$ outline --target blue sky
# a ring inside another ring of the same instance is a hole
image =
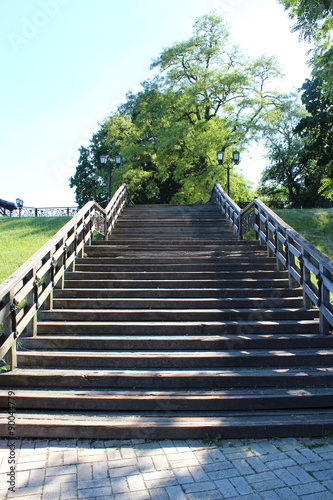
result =
[[[194,18],[214,10],[223,15],[230,26],[232,39],[255,57],[263,53],[277,56],[286,75],[280,83],[281,89],[288,92],[301,86],[310,71],[306,63],[308,46],[298,41],[298,35],[290,33],[291,22],[283,8],[276,0],[32,0],[1,0],[0,7],[1,106],[0,139],[0,198],[13,201],[18,197],[23,199],[25,206],[71,206],[75,204],[74,190],[70,190],[68,179],[75,171],[79,146],[88,144],[93,132],[98,129],[98,124],[123,101],[128,90],[138,91],[142,81],[150,76],[149,67],[152,59],[156,58],[163,48],[170,46],[175,41],[187,39],[191,33]],[[243,155],[241,167],[247,178],[256,182],[265,163],[261,156],[262,150],[253,146],[248,155]]]

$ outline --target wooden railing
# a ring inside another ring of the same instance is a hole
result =
[[[289,282],[291,287],[303,287],[303,302],[305,308],[318,307],[320,318],[320,330],[322,334],[327,335],[333,331],[333,262],[318,250],[291,227],[282,220],[279,216],[260,200],[256,198],[243,210],[225,193],[217,181],[212,190],[210,202],[216,203],[237,234],[239,239],[243,239],[244,235],[253,229],[262,244],[267,245],[267,252],[269,256],[276,256],[278,270],[287,269],[289,274]]]
[[[84,255],[84,246],[91,243],[95,231],[107,239],[118,217],[126,204],[131,202],[127,188],[124,183],[117,191],[105,209],[101,207],[94,201],[89,202],[51,239],[0,286],[0,326],[1,330],[0,343],[0,360],[4,359],[12,370],[16,365],[16,345],[21,333],[25,336],[35,336],[37,332],[37,312],[39,308],[51,309],[53,300],[53,288],[63,288],[65,271],[75,269],[75,259]]]

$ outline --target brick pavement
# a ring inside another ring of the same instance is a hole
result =
[[[27,500],[72,500],[76,499],[117,500],[217,500],[221,499],[264,500],[333,500],[333,438],[317,439],[297,438],[266,440],[235,440],[206,444],[201,441],[147,441],[141,440],[119,441],[57,440],[29,440],[15,441],[15,448],[11,455],[7,440],[0,441],[0,499],[15,498]],[[9,458],[14,459],[16,470],[14,479],[15,493],[8,490]]]

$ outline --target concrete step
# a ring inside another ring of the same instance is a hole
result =
[[[331,389],[319,387],[305,390],[297,388],[266,388],[236,389],[232,388],[205,390],[152,390],[136,389],[132,390],[100,389],[79,390],[37,389],[21,388],[15,396],[15,402],[16,410],[28,409],[49,410],[85,411],[99,412],[103,411],[160,412],[162,408],[172,412],[215,411],[225,412],[232,411],[274,410],[288,409],[326,408],[328,404],[333,406],[333,395]],[[8,409],[8,391],[0,390],[0,408]]]
[[[212,350],[241,349],[246,350],[253,349],[272,350],[295,349],[333,349],[333,336],[326,337],[316,334],[307,334],[289,333],[291,334],[247,335],[188,335],[178,335],[168,336],[158,335],[118,336],[109,334],[105,336],[88,336],[52,335],[39,335],[33,338],[25,337],[21,338],[19,350],[49,350],[77,350],[79,345],[81,351],[96,350],[97,344],[99,351],[119,350],[124,351],[138,350],[153,351],[158,350],[162,351],[167,350],[172,351],[201,350],[214,351]]]
[[[78,368],[133,369],[148,369],[152,368],[165,369],[199,369],[211,368],[220,369],[232,367],[236,368],[255,367],[277,367],[314,366],[318,367],[325,366],[333,366],[333,349],[310,349],[306,349],[270,351],[251,349],[251,352],[239,350],[215,351],[148,351],[117,352],[113,351],[66,351],[62,350],[58,352],[38,351],[17,351],[18,368],[66,368],[70,369]],[[98,349],[97,341],[94,349]]]
[[[177,309],[140,309],[136,310],[124,309],[112,310],[86,309],[80,310],[74,309],[54,310],[46,311],[40,310],[38,318],[40,322],[44,321],[99,322],[157,322],[161,321],[170,322],[178,322],[195,321],[199,322],[226,321],[233,321],[238,322],[251,320],[254,321],[277,321],[281,318],[292,321],[311,320],[318,318],[319,314],[317,310],[309,310],[286,308],[266,309],[252,308],[254,309],[240,308],[239,310],[233,309],[193,309],[189,310]]]
[[[61,438],[102,439],[204,439],[208,435],[212,438],[222,436],[226,439],[270,438],[278,437],[322,436],[323,428],[328,432],[333,431],[332,416],[331,411],[318,408],[305,410],[282,410],[273,412],[266,410],[251,412],[250,416],[247,412],[213,412],[208,415],[204,412],[184,412],[183,414],[168,412],[160,416],[149,412],[105,412],[95,415],[90,412],[73,412],[65,414],[59,412],[35,411],[17,411],[16,438]],[[0,420],[0,434],[5,436],[8,428],[7,415],[1,415]]]

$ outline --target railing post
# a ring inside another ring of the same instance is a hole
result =
[[[306,265],[304,265],[303,270],[303,283],[304,283],[310,287],[311,279],[311,274],[309,270]],[[308,295],[307,295],[303,285],[303,305],[305,309],[311,309],[312,307],[312,303]],[[305,249],[303,248],[302,247],[302,251],[303,263],[307,257],[307,253]]]
[[[243,240],[243,216],[241,213],[239,216],[239,220],[238,235],[238,239],[239,241]]]
[[[329,309],[330,299],[330,291],[325,285],[324,281],[325,271],[324,267],[320,263],[319,268],[319,283],[320,289],[319,294],[320,300],[318,305],[319,309],[319,314],[320,326],[319,324],[320,333],[325,336],[329,335],[330,331],[330,324],[327,320],[321,309],[321,305],[325,306]]]
[[[10,348],[7,352],[4,357],[5,363],[9,365],[11,370],[15,369],[17,367],[16,340],[15,338]],[[10,314],[8,314],[3,322],[3,334],[6,339],[13,333],[15,337],[15,332],[12,332],[12,319]],[[13,304],[14,298],[14,292],[12,288],[8,295],[9,304]]]

